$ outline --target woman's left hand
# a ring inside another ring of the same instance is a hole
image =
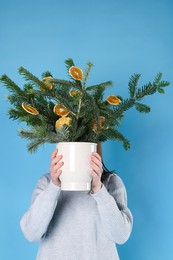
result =
[[[102,160],[99,154],[95,152],[93,154],[92,152],[91,161],[91,167],[92,183],[92,190],[94,193],[100,190],[102,186],[101,179],[101,178],[103,171]]]

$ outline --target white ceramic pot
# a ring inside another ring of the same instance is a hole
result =
[[[97,148],[97,144],[95,143],[79,142],[61,142],[57,144],[58,154],[63,156],[63,160],[64,164],[61,169],[62,169],[62,173],[60,177],[61,183],[61,189],[64,190],[78,191],[81,190],[90,190],[91,188],[91,179],[92,181],[91,172],[91,168],[90,164],[91,156],[92,152],[96,152]]]

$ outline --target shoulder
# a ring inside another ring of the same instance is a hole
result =
[[[31,199],[32,203],[38,195],[39,193],[40,195],[41,191],[45,190],[48,185],[50,182],[50,176],[49,174],[45,174],[41,176],[38,180],[34,190],[32,194],[32,201]]]
[[[125,188],[125,186],[123,182],[123,181],[120,176],[119,176],[115,173],[113,173],[110,178],[109,181],[109,186],[113,186],[117,189],[118,188]]]
[[[115,173],[111,173],[109,174],[108,172],[104,178],[103,183],[106,187],[108,191],[112,188],[112,189],[125,188],[124,184],[121,178]]]
[[[39,181],[43,180],[42,181],[50,182],[51,178],[49,173],[45,173],[47,174],[43,174],[39,179]]]
[[[50,174],[45,174],[43,175],[38,179],[37,186],[47,186],[49,183],[51,179],[50,178]]]
[[[111,173],[107,178],[107,184],[106,186],[107,190],[111,196],[113,196],[117,203],[126,205],[127,203],[127,194],[125,186],[120,176],[119,176],[115,173]]]
[[[50,182],[51,178],[50,180],[50,175],[49,174],[45,174],[43,175],[39,178],[35,187],[34,193],[38,191],[39,190],[43,190],[47,187]]]

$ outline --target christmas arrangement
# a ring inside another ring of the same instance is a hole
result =
[[[162,79],[162,73],[157,74],[153,82],[150,82],[138,88],[140,74],[135,74],[130,77],[128,84],[129,98],[124,98],[118,95],[113,95],[105,96],[105,92],[108,87],[112,85],[111,81],[104,82],[96,85],[87,86],[87,81],[93,64],[88,62],[84,73],[80,68],[76,67],[72,59],[65,60],[65,62],[70,80],[56,79],[49,71],[43,72],[41,80],[21,66],[18,71],[25,78],[25,83],[22,88],[15,83],[6,75],[2,75],[1,81],[9,91],[8,100],[12,105],[8,112],[9,118],[21,122],[25,122],[27,128],[19,130],[19,135],[29,141],[28,146],[28,151],[32,152],[36,151],[38,147],[46,143],[73,142],[103,142],[107,140],[112,140],[121,141],[126,150],[130,148],[130,142],[118,131],[118,127],[124,117],[124,112],[131,108],[135,107],[137,111],[145,113],[151,112],[148,105],[141,103],[142,99],[148,95],[152,95],[157,92],[164,93],[164,88],[168,86],[169,82]]]

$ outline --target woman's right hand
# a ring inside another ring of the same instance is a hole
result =
[[[61,182],[59,178],[59,176],[60,176],[62,172],[61,167],[63,166],[64,162],[60,160],[64,157],[62,155],[58,155],[58,149],[57,149],[55,150],[54,150],[51,156],[50,171],[50,175],[53,183],[58,186],[61,186]]]

